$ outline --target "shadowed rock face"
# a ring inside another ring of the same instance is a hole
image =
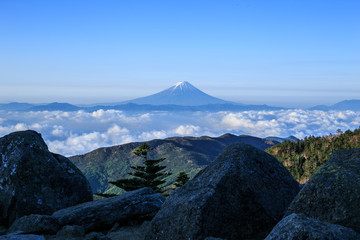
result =
[[[47,147],[40,134],[33,131],[23,131],[10,134],[0,139],[0,224],[10,225],[15,220],[22,216],[34,213],[39,214],[50,214],[57,210],[84,202],[92,200],[92,195],[89,183],[81,172],[66,157],[49,152]]]
[[[81,204],[56,211],[51,217],[57,219],[61,226],[70,225],[75,225],[82,226],[86,232],[107,230],[116,223],[120,223],[122,225],[126,225],[130,222],[141,222],[152,219],[165,201],[165,198],[150,188],[144,188],[133,191],[122,194],[122,195]]]
[[[360,233],[360,149],[352,149],[348,150],[340,150],[335,152],[329,159],[314,175],[306,184],[295,198],[289,207],[286,216],[292,213],[298,213],[318,220],[340,225],[351,228]]]
[[[229,146],[207,167],[196,175],[195,178],[173,193],[166,201],[151,223],[150,230],[146,236],[146,240],[179,239],[204,239],[208,237],[216,237],[228,239],[264,239],[276,223],[280,220],[291,201],[299,190],[299,185],[285,168],[272,156],[249,145],[240,143]]]
[[[50,216],[46,215],[31,214],[31,215],[24,216],[14,221],[12,225],[10,227],[8,231],[8,233],[12,233],[21,232],[27,234],[31,233],[32,234],[56,234],[56,232],[60,229],[60,225],[58,221]]]
[[[119,196],[97,200],[62,209],[55,212],[50,216],[46,215],[33,215],[24,216],[16,220],[10,227],[8,233],[14,233],[48,235],[56,235],[56,239],[72,239],[76,237],[79,239],[85,239],[85,233],[89,233],[93,238],[86,236],[86,239],[143,239],[149,225],[149,221],[153,218],[164,202],[165,198],[150,188],[143,188],[141,189],[125,193]],[[109,238],[105,237],[102,233],[96,233],[92,231],[108,232]]]
[[[266,238],[265,240],[282,240],[305,239],[309,240],[330,239],[356,240],[360,239],[360,235],[351,229],[339,225],[322,222],[318,220],[299,215],[293,213],[285,218],[276,225],[272,231]]]

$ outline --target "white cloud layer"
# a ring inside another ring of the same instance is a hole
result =
[[[175,129],[174,133],[176,133],[176,134],[185,136],[186,135],[198,135],[198,133],[200,129],[200,127],[199,126],[189,125],[181,125]]]
[[[75,112],[50,111],[28,112],[10,112],[0,111],[0,136],[16,131],[32,129],[41,133],[48,145],[50,150],[67,156],[86,153],[97,148],[121,144],[136,141],[144,141],[154,139],[159,139],[174,136],[200,136],[204,135],[217,136],[227,133],[251,135],[261,137],[273,136],[286,137],[293,135],[299,138],[311,135],[317,136],[335,133],[337,129],[345,130],[358,128],[360,124],[360,112],[346,111],[317,111],[292,109],[290,110],[265,111],[221,112],[166,112],[132,113],[114,110],[100,110],[92,112],[79,111]]]

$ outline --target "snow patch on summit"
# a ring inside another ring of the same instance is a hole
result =
[[[158,93],[149,96],[136,99],[127,102],[138,104],[163,105],[172,104],[176,105],[191,106],[195,106],[211,104],[225,104],[230,102],[228,102],[218,98],[213,97],[203,92],[192,85],[186,81],[182,81],[177,83],[173,86]]]
[[[179,87],[182,88],[183,86],[184,85],[188,82],[182,81],[180,82],[178,82],[175,86],[175,88]]]

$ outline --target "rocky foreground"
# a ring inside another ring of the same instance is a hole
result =
[[[116,197],[92,201],[89,183],[78,169],[65,157],[49,152],[46,145],[38,133],[31,131],[11,133],[0,139],[0,216],[2,228],[0,239],[71,239],[104,240],[127,239],[131,240],[180,239],[202,240],[207,239],[264,239],[268,240],[313,239],[329,239],[360,240],[360,149],[342,150],[336,152],[330,158],[305,186],[301,188],[286,169],[272,156],[249,145],[238,143],[228,147],[207,167],[200,172],[189,182],[172,194],[166,199],[149,188],[140,189]]]
[[[57,210],[92,200],[92,196],[90,184],[78,168],[68,159],[60,155],[49,152],[47,147],[40,134],[33,131],[24,131],[10,134],[0,139],[0,153],[1,157],[0,172],[0,224],[7,226],[20,217],[33,213],[46,214],[50,214]]]

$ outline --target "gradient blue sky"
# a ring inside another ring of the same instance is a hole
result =
[[[332,104],[345,99],[360,99],[360,0],[301,0],[183,1],[109,1],[94,1],[0,0],[0,102],[22,101],[31,102],[51,102],[55,101],[77,103],[115,102],[151,94],[169,87],[179,81],[187,81],[211,95],[229,100],[252,104],[266,104],[282,106],[310,106],[320,104]]]

